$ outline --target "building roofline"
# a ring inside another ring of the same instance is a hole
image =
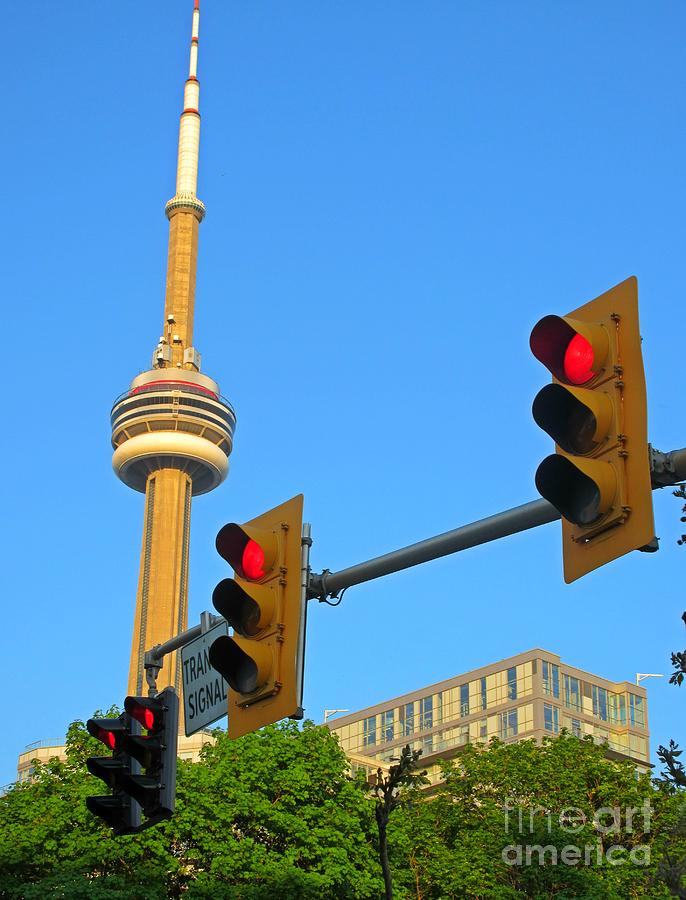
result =
[[[647,692],[645,688],[627,681],[615,682],[563,662],[558,654],[540,647],[536,647],[526,651],[456,675],[440,681],[358,710],[324,723],[332,732],[347,725],[401,704],[415,701],[428,694],[451,689],[458,686],[462,683],[493,674],[495,672],[542,657],[555,664],[561,665],[576,677],[593,681],[616,691],[629,689],[643,697],[647,697]]]

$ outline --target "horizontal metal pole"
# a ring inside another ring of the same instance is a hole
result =
[[[311,576],[309,592],[311,597],[335,596],[342,589],[399,571],[444,556],[560,519],[558,511],[546,500],[540,499],[449,531],[334,573],[326,572]]]
[[[199,624],[173,637],[161,644],[155,646],[145,653],[145,663],[156,665],[168,654],[186,645],[203,633],[203,625]],[[213,626],[223,620],[223,617],[210,614],[210,622]]]
[[[343,589],[463,550],[486,543],[560,519],[557,509],[544,499],[539,499],[457,528],[439,535],[333,573],[325,570],[320,574],[311,574],[308,593],[309,597],[323,599],[330,596],[335,596]],[[686,480],[686,448],[665,453],[650,448],[651,474],[653,489],[673,485]]]

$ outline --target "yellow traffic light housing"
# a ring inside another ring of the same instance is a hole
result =
[[[562,518],[565,582],[570,582],[628,552],[652,543],[654,532],[647,426],[646,393],[638,318],[637,280],[632,277],[564,317],[549,315],[538,321],[531,333],[530,344],[533,354],[553,374],[553,383],[540,390],[531,409],[536,422],[556,442],[556,453],[543,460],[536,473],[536,486],[543,497],[556,507]]]
[[[217,551],[234,568],[235,578],[222,580],[213,591],[213,604],[233,629],[233,635],[219,637],[209,650],[211,665],[224,676],[229,686],[228,713],[228,735],[234,739],[285,717],[301,717],[305,603],[301,575],[301,547],[303,496],[299,495],[243,525],[229,523],[220,530],[216,539]]]

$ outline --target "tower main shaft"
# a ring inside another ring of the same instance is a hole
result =
[[[196,197],[200,132],[199,87],[197,76],[199,25],[199,0],[194,0],[189,73],[184,87],[184,106],[180,121],[176,192],[165,208],[170,227],[163,331],[153,354],[151,369],[134,378],[128,391],[116,400],[111,412],[114,471],[121,480],[134,489],[145,493],[144,523],[128,689],[130,694],[141,694],[145,687],[144,652],[188,627],[188,585],[191,497],[212,490],[226,478],[236,420],[231,404],[220,396],[218,384],[200,372],[200,355],[192,344],[199,226],[206,212],[203,203]],[[165,660],[161,678],[181,692],[181,668],[174,653]]]

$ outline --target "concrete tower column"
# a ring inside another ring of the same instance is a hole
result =
[[[174,468],[164,468],[153,472],[147,479],[145,498],[145,513],[136,608],[128,689],[129,694],[140,695],[147,692],[143,668],[145,650],[186,629],[188,598],[188,561],[190,530],[192,482],[187,473]],[[181,692],[180,658],[174,653],[165,659],[160,676],[160,684],[171,685]]]

